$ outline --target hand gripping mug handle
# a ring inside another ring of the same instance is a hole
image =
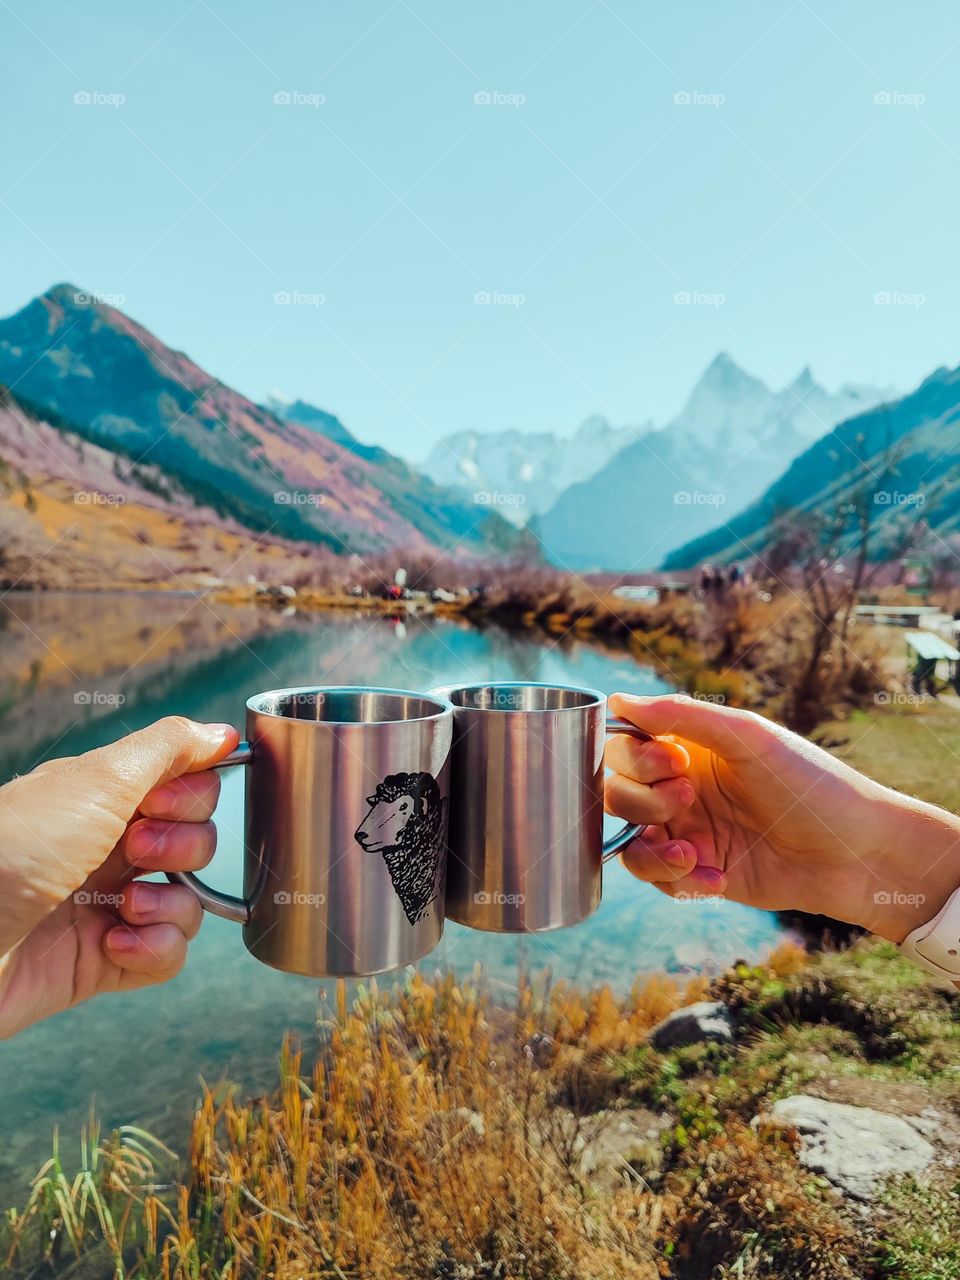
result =
[[[182,883],[194,892],[205,911],[237,923],[245,924],[250,920],[250,905],[242,898],[216,890],[206,885],[193,872],[166,872],[169,881]],[[241,741],[235,750],[212,768],[220,769],[232,766],[251,764],[253,757],[253,747],[249,742]]]
[[[604,841],[602,848],[602,862],[607,862],[618,854],[635,838],[643,833],[648,824],[633,824],[627,823],[617,834]],[[642,741],[651,741],[653,736],[627,721],[607,716],[605,729],[607,733],[623,733]]]

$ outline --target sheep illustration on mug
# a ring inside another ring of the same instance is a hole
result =
[[[443,822],[445,802],[435,778],[427,772],[390,774],[377,785],[375,793],[366,799],[370,809],[353,836],[363,850],[370,853],[381,853],[406,916],[412,926],[422,919],[440,891],[444,869]]]

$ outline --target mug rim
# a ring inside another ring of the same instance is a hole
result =
[[[497,712],[501,714],[538,715],[566,714],[580,712],[604,705],[609,695],[592,687],[551,682],[483,680],[468,683],[439,686],[430,690],[429,695],[443,699],[450,703],[455,714],[463,712]],[[453,701],[453,694],[485,688],[512,689],[541,689],[590,695],[591,700],[578,706],[527,709],[515,707],[485,706],[461,706]]]
[[[315,728],[324,726],[361,728],[391,724],[415,724],[438,720],[453,713],[454,707],[450,700],[432,691],[424,692],[416,690],[377,686],[347,685],[311,685],[286,687],[258,692],[246,699],[245,706],[249,712],[285,722]],[[359,720],[313,720],[281,715],[262,704],[267,699],[293,695],[318,693],[357,694],[373,694],[416,699],[434,704],[436,710],[427,714],[396,719]]]

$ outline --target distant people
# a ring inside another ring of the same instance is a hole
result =
[[[749,579],[745,568],[741,562],[735,562],[728,566],[713,566],[707,563],[701,567],[697,594],[702,599],[722,599],[728,591],[741,591],[748,585]]]

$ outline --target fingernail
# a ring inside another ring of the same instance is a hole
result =
[[[107,942],[111,949],[116,951],[129,952],[137,948],[138,942],[136,934],[128,928],[118,927],[110,930],[107,936]]]
[[[217,745],[236,735],[236,731],[232,725],[225,723],[204,724],[202,727],[212,744]]]
[[[687,854],[684,846],[678,843],[675,843],[668,846],[664,853],[664,861],[673,866],[679,867],[684,865],[687,859]]]
[[[696,792],[690,783],[686,783],[679,788],[679,795],[680,803],[688,807],[696,800]]]

